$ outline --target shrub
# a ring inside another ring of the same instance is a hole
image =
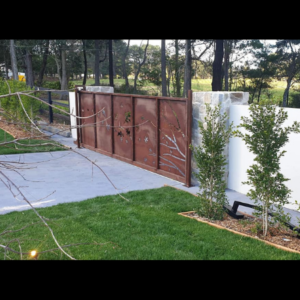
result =
[[[226,124],[228,117],[225,112],[221,117],[220,112],[220,104],[213,109],[207,104],[206,105],[207,116],[205,118],[205,123],[199,122],[199,130],[202,137],[202,145],[195,147],[191,145],[190,148],[192,149],[199,173],[194,173],[195,177],[199,180],[200,186],[199,185],[200,191],[198,194],[200,201],[199,209],[198,211],[199,215],[211,219],[215,219],[222,220],[224,217],[224,205],[228,205],[228,201],[225,192],[226,187],[225,172],[224,168],[226,164],[226,159],[223,154],[226,144],[232,134],[232,124],[230,124],[226,130]]]
[[[18,120],[22,122],[29,122],[29,121],[19,100],[18,96],[7,96],[9,97],[0,98],[1,107],[5,110],[6,116],[9,120]],[[27,83],[16,80],[8,80],[6,84],[5,80],[0,79],[0,94],[3,95],[9,94],[9,89],[7,83],[9,84],[11,92],[12,93],[31,90],[30,87],[26,86]],[[27,96],[20,95],[23,105],[26,111],[30,117],[35,118],[36,115],[40,107],[40,102],[37,100]]]
[[[234,131],[234,135],[243,139],[248,147],[256,156],[254,159],[255,163],[247,170],[248,177],[248,181],[242,183],[247,184],[253,187],[247,194],[254,202],[258,207],[255,216],[262,217],[263,225],[263,235],[267,235],[269,222],[274,220],[275,222],[290,221],[289,215],[283,213],[283,206],[289,202],[288,199],[290,196],[291,190],[286,187],[284,183],[287,179],[280,172],[280,166],[279,161],[286,151],[280,151],[280,148],[286,144],[289,140],[288,135],[292,132],[300,133],[300,123],[296,122],[291,126],[282,128],[282,125],[289,115],[282,108],[278,108],[274,105],[260,103],[259,105],[253,104],[249,105],[250,114],[250,118],[244,117],[241,118],[243,122],[238,127],[246,129],[248,133],[243,133],[238,130]],[[274,215],[273,220],[269,218],[268,213],[271,209]]]

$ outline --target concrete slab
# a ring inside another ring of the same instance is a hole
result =
[[[10,162],[12,166],[18,167],[17,172],[7,169],[2,170],[20,189],[35,207],[46,207],[62,203],[81,201],[98,196],[111,195],[136,190],[140,190],[158,188],[167,185],[172,186],[196,195],[199,191],[199,187],[195,186],[188,188],[179,182],[121,161],[84,148],[78,149],[73,138],[69,138],[54,134],[51,138],[76,151],[76,153],[70,150],[62,152],[32,153],[24,154],[4,155],[0,156],[0,161],[5,162]],[[22,211],[30,208],[18,193],[16,189],[12,186],[10,191],[1,180],[0,183],[0,214],[5,214],[12,211]],[[232,190],[227,189],[226,194],[231,206],[235,200],[254,204],[247,196]],[[292,217],[291,221],[294,225],[298,224],[297,216],[300,219],[300,212],[286,208],[285,211],[290,213]],[[89,161],[77,153],[81,154],[87,157],[98,165],[107,175],[115,186],[113,186],[102,172]],[[253,209],[239,206],[239,211],[252,215]],[[46,132],[49,136],[53,133]]]

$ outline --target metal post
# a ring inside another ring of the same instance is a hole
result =
[[[53,106],[49,106],[49,122],[50,124],[53,123],[53,112],[52,107]],[[52,105],[51,92],[52,91],[48,91],[48,103],[51,105]]]
[[[185,186],[190,187],[191,185],[191,150],[189,147],[191,143],[192,123],[192,90],[188,90],[187,95],[188,93],[188,98],[186,102],[187,120],[187,124],[186,135],[187,139],[186,148],[186,175]]]

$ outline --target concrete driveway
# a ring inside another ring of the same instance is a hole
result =
[[[12,162],[11,164],[17,167],[18,173],[14,171],[6,169],[3,171],[20,189],[32,204],[36,207],[46,207],[62,203],[80,201],[99,196],[109,195],[131,191],[158,188],[167,185],[195,194],[199,191],[199,187],[195,186],[188,188],[179,182],[121,161],[84,148],[78,149],[74,142],[74,138],[67,138],[59,135],[55,135],[51,138],[73,149],[79,153],[84,155],[101,167],[110,179],[117,189],[116,190],[104,174],[89,161],[83,157],[71,151],[39,153],[31,153],[25,154],[0,156],[0,161]],[[12,186],[10,191],[1,180],[0,182],[0,214],[5,214],[12,211],[22,211],[30,208],[16,189]],[[235,200],[249,203],[253,203],[248,197],[232,190],[225,190],[231,206]],[[300,217],[300,212],[288,209],[284,209],[292,215],[292,224],[298,224],[297,217]],[[253,209],[240,206],[238,210],[252,215]]]

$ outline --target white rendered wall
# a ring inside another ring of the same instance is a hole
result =
[[[242,184],[242,182],[247,180],[247,175],[246,170],[253,164],[255,155],[250,152],[242,139],[234,137],[230,139],[229,146],[229,165],[228,188],[246,195],[251,187],[247,185]],[[297,206],[293,204],[295,199],[296,200],[300,201],[300,134],[292,133],[289,136],[289,142],[281,149],[287,151],[280,161],[281,172],[285,177],[291,179],[285,182],[287,187],[292,190],[290,201],[290,204],[284,206],[291,209],[297,209]],[[248,107],[250,106],[232,105],[230,107],[230,122],[234,122],[234,127],[241,123],[241,116],[250,117]],[[288,112],[288,118],[282,126],[291,126],[294,121],[300,121],[300,109],[284,108],[284,110]],[[240,132],[246,132],[244,128],[240,128]]]
[[[75,92],[69,92],[69,101],[70,113],[74,115],[76,115],[75,97]],[[76,118],[72,116],[70,116],[71,131],[72,138],[77,139],[76,119]]]

